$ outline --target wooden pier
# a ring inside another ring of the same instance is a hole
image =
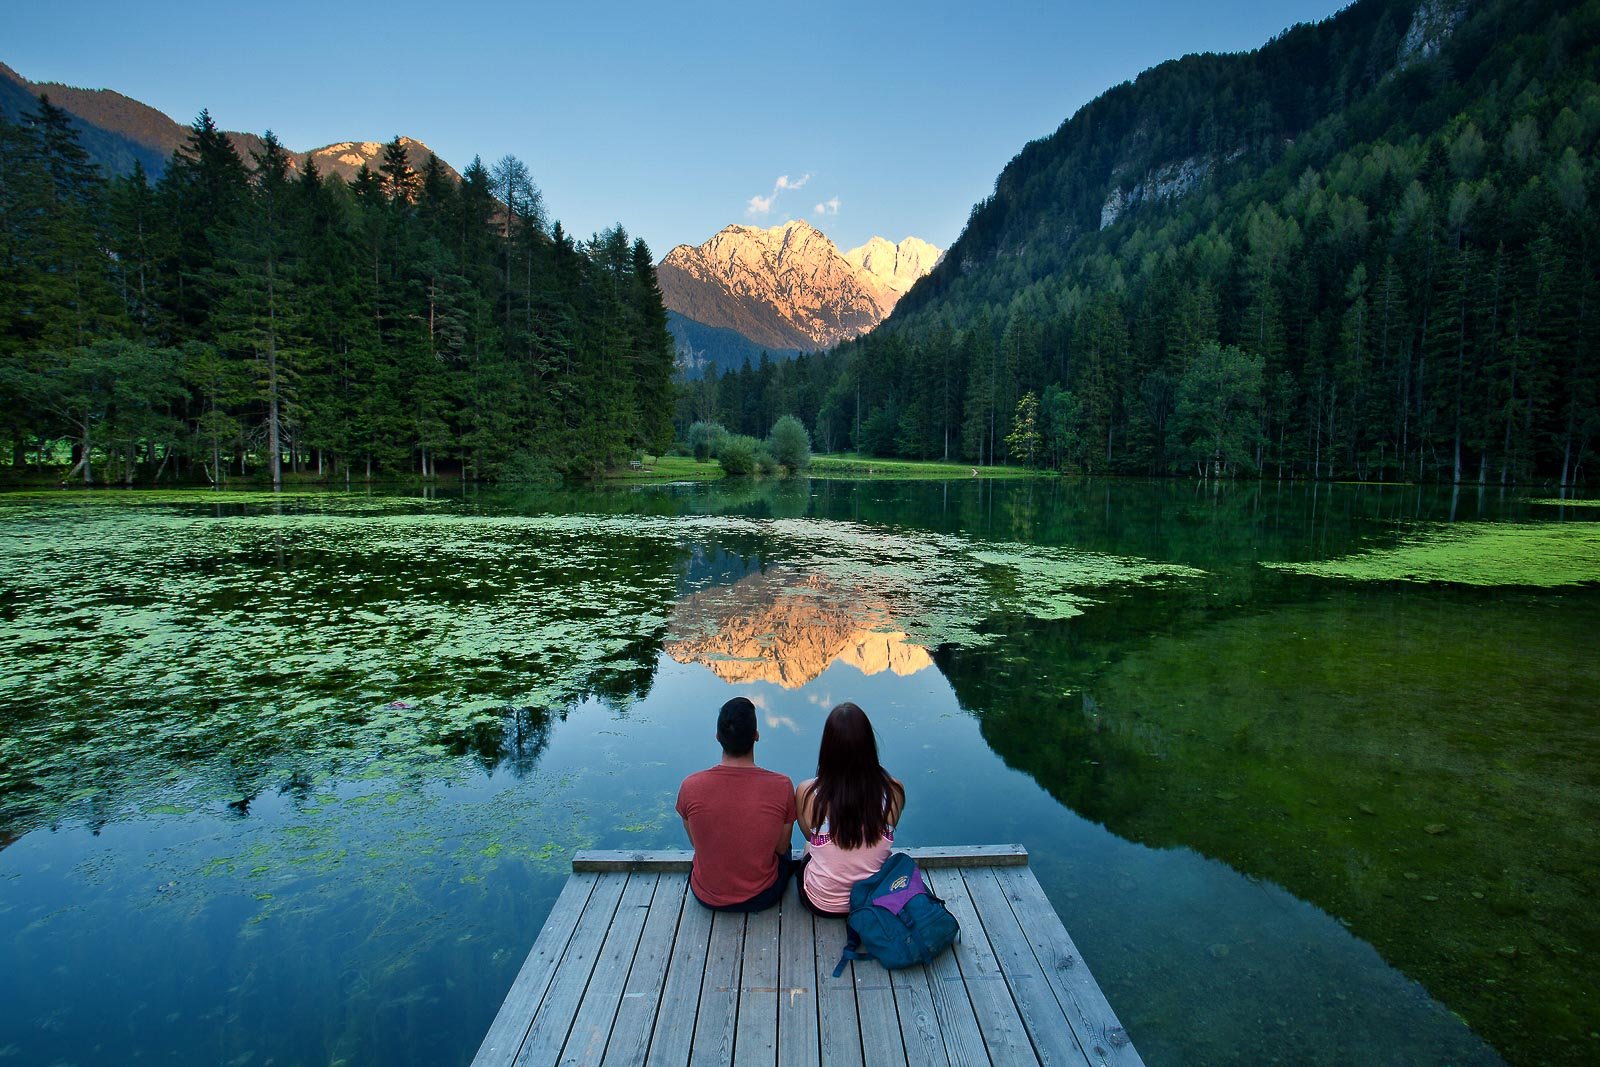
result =
[[[613,1064],[920,1065],[1018,1064],[1137,1065],[1142,1061],[1030,870],[1021,845],[908,849],[961,925],[961,941],[932,964],[889,973],[872,960],[849,964],[837,980],[831,975],[847,937],[843,920],[816,918],[801,906],[792,882],[779,907],[747,915],[709,911],[687,891],[691,852],[578,852],[572,872],[474,1060],[475,1065]]]

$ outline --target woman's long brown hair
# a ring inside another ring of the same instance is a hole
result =
[[[832,840],[842,849],[853,849],[878,842],[888,827],[888,808],[903,802],[903,792],[880,765],[874,731],[863,709],[847,701],[833,708],[825,722],[820,743],[816,777],[809,792],[814,826],[827,820]]]

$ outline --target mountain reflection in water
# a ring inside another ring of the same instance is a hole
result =
[[[761,680],[794,690],[817,678],[834,662],[845,662],[869,676],[888,671],[907,677],[934,665],[928,650],[909,641],[904,630],[896,628],[886,604],[862,600],[856,593],[824,577],[785,567],[770,567],[735,582],[688,595],[674,605],[664,649],[678,663],[703,665],[725,682],[741,685]]]

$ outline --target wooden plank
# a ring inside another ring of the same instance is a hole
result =
[[[846,942],[846,926],[842,919],[815,917],[814,922],[814,956],[818,985],[819,1054],[822,1067],[862,1067],[862,1043],[855,989],[854,965],[847,962],[839,977],[832,977],[832,971]]]
[[[573,855],[572,871],[621,872],[650,869],[658,873],[687,873],[691,871],[693,852],[689,850],[580,850]]]
[[[632,1067],[645,1061],[652,1031],[664,996],[668,967],[688,892],[688,877],[681,872],[657,875],[658,880],[605,1052],[605,1064]],[[688,905],[704,912],[698,903]],[[681,1029],[692,1029],[685,1023]]]
[[[907,1060],[912,1064],[948,1067],[950,1063],[933,1000],[928,969],[926,965],[889,972],[899,1026]]]
[[[908,853],[921,867],[933,869],[977,867],[1026,866],[1028,862],[1028,852],[1021,844],[997,844],[991,845],[917,847],[898,850]]]
[[[583,850],[575,853],[572,862],[573,871],[609,873],[650,869],[660,873],[670,872],[685,873],[691,871],[693,854],[691,850]],[[991,845],[915,847],[902,849],[924,867],[1020,866],[1028,864],[1027,850],[1019,844]],[[795,850],[792,854],[796,862],[802,856],[802,850]]]
[[[961,873],[956,871],[927,872],[928,884],[957,919],[962,933],[952,951],[934,962],[935,973],[946,983],[951,982],[950,967],[969,1001],[977,1033],[975,1042],[963,1019],[949,1024],[946,1029],[946,1042],[953,1062],[984,1062],[977,1052],[968,1051],[975,1046],[996,1064],[1038,1064],[1038,1059],[1028,1038],[1026,1028],[997,961],[986,932],[974,908]]]
[[[991,1061],[978,1021],[974,998],[968,989],[958,960],[959,940],[956,947],[942,954],[928,966],[929,988],[938,1025],[951,1064],[984,1064]],[[923,873],[931,890],[942,898],[942,887],[947,881],[962,886],[961,895],[965,901],[964,885],[960,877],[948,871]],[[1002,1063],[1022,1062],[1033,1055],[1018,1020],[1015,1030],[1027,1055],[1001,1059]],[[1005,1005],[1015,1011],[1007,993]],[[962,940],[970,936],[963,924]],[[995,974],[996,981],[1003,986],[1003,978]],[[983,939],[980,925],[976,937]],[[957,914],[947,901],[952,914]]]
[[[1069,1020],[1080,1043],[1092,1062],[1120,1067],[1142,1067],[1142,1060],[1115,1014],[1031,870],[1010,869],[994,872],[998,883],[1006,895],[1020,927],[1028,932],[1032,950]]]
[[[778,1015],[778,1064],[816,1064],[819,1060],[820,1052],[818,1030],[818,964],[813,917],[799,901],[797,880],[791,879],[780,905],[780,957]],[[854,1027],[853,1003],[850,1021]]]
[[[682,850],[582,853],[473,1061],[476,1067],[555,1062],[633,1064],[726,1063],[860,1065],[1060,1063],[1142,1067],[1142,1060],[1032,873],[1020,845],[908,849],[962,925],[962,941],[931,965],[890,973],[871,961],[850,965],[837,981],[830,973],[846,937],[842,920],[812,918],[791,885],[780,908],[750,915],[711,912],[693,900],[686,884],[692,853]]]
[[[1071,1028],[1070,1024],[1028,942],[1028,936],[1019,925],[1008,900],[991,869],[970,869],[962,872],[966,887],[1018,1008],[1034,1050],[1042,1064],[1085,1064],[1088,1060]]]
[[[626,885],[607,932],[561,1053],[560,1063],[588,1067],[603,1058],[656,888],[659,876],[653,873],[625,874]]]
[[[706,967],[713,913],[698,903],[686,889],[685,897],[670,954],[665,982],[662,988],[660,1003],[654,1022],[647,1063],[651,1067],[681,1067],[689,1062],[699,997]]]
[[[627,880],[625,875],[602,875],[595,884],[581,916],[552,977],[549,988],[532,1019],[528,1033],[513,1063],[545,1065],[554,1062],[563,1044],[593,970],[603,939],[609,927]]]
[[[594,874],[577,874],[568,878],[486,1035],[473,1061],[474,1067],[499,1067],[513,1062],[570,938],[598,877]]]
[[[890,973],[874,961],[856,961],[853,965],[854,981],[862,1044],[864,1067],[879,1067],[883,1065],[904,1065],[908,1063],[905,1045],[901,1036]]]
[[[739,996],[740,972],[746,916],[742,913],[714,912],[704,974],[701,985],[690,1059],[696,1063],[728,1064],[732,1061],[735,1045],[735,1030]]]
[[[780,920],[777,908],[769,908],[759,912],[749,913],[746,918],[733,1062],[738,1067],[771,1067],[775,1064],[778,1043]]]

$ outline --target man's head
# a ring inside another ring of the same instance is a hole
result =
[[[744,697],[736,697],[726,702],[720,709],[716,736],[726,756],[739,757],[749,755],[758,736],[754,703]]]

